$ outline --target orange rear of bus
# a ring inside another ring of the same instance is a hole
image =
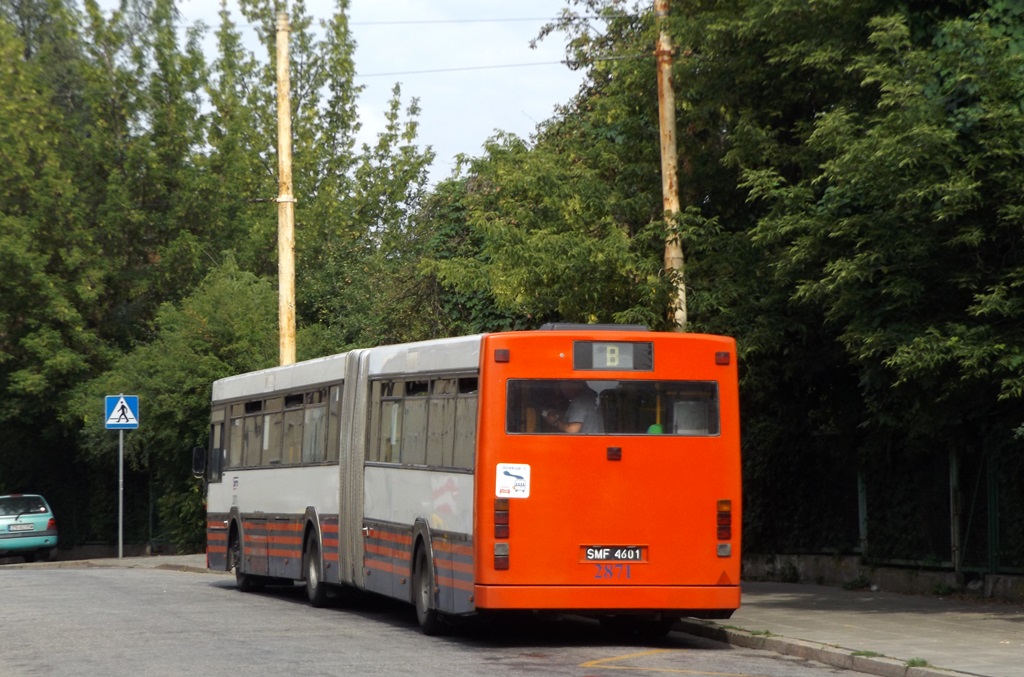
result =
[[[726,337],[634,331],[585,331],[573,330],[486,335],[481,346],[481,392],[474,508],[474,604],[477,609],[530,609],[578,611],[608,618],[632,616],[667,622],[679,617],[728,618],[740,603],[741,480],[737,371],[734,340]],[[586,424],[578,424],[580,401],[593,408]]]

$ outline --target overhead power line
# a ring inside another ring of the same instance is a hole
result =
[[[508,64],[443,68],[419,70],[387,72],[383,73],[357,74],[356,77],[386,77],[406,75],[432,74],[437,73],[499,69],[541,66],[560,65],[564,65],[565,61],[551,61],[549,62],[539,62],[516,64]]]
[[[355,78],[386,77],[470,71],[516,68],[527,67],[559,65],[567,65],[566,60],[556,61],[538,62],[514,64],[503,64],[429,69],[360,74],[356,74]],[[594,57],[591,61],[607,61],[653,59],[653,54],[628,55],[599,57]]]
[[[522,18],[501,18],[457,19],[415,20],[395,20],[373,21],[351,21],[348,25],[355,26],[379,26],[439,24],[480,23],[504,23],[521,22],[554,21],[558,18],[546,17],[524,17]]]
[[[552,22],[558,21],[564,17],[559,16],[549,17],[518,17],[496,18],[442,19],[425,19],[366,21],[349,21],[350,26],[373,26],[378,25],[383,26],[406,25],[441,24],[479,23],[504,23],[545,21]],[[627,13],[612,15],[583,15],[571,18],[583,20],[598,20],[628,17]]]

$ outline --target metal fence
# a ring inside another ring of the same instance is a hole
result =
[[[924,449],[913,452],[903,449],[865,459],[838,440],[813,440],[800,448],[760,457],[754,463],[772,465],[772,472],[747,471],[745,479],[745,549],[750,552],[773,554],[859,554],[867,563],[878,566],[908,566],[956,571],[966,578],[980,574],[1024,574],[1024,451],[1016,449],[957,451],[947,452]]]

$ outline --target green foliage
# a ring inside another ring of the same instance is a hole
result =
[[[858,470],[873,504],[911,524],[936,501],[930,492],[885,485],[886,469],[939,466],[952,450],[980,474],[982,460],[1015,469],[1024,428],[1018,405],[1024,394],[1024,261],[1021,244],[1024,131],[1024,10],[1007,0],[894,4],[880,0],[692,2],[674,6],[666,25],[674,43],[681,214],[666,222],[662,209],[653,18],[649,1],[573,0],[539,38],[565,35],[568,63],[586,73],[585,85],[527,140],[500,132],[431,192],[425,182],[433,151],[417,146],[419,105],[396,86],[376,140],[357,149],[359,90],[345,0],[318,23],[300,1],[290,9],[299,358],[308,358],[363,345],[535,326],[547,321],[640,323],[662,330],[673,286],[661,263],[666,236],[683,243],[690,329],[733,335],[739,342],[744,421],[745,543],[752,548],[849,549],[858,543],[857,525],[842,508],[855,503]],[[209,384],[218,377],[276,363],[276,157],[274,1],[243,0],[242,19],[259,27],[264,53],[249,53],[225,5],[216,31],[217,57],[208,64],[199,47],[203,28],[179,31],[174,0],[126,3],[111,13],[89,0],[79,9],[60,0],[0,1],[0,334],[0,395],[9,443],[0,447],[0,488],[59,489],[58,508],[82,537],[109,533],[111,437],[101,426],[99,398],[126,391],[142,396],[144,427],[127,436],[132,500],[154,491],[163,528],[182,549],[198,547],[202,494],[188,474],[188,449],[205,438]],[[943,557],[927,530],[875,527],[895,554]],[[1018,553],[1019,524],[1005,516],[1012,542],[1004,551]],[[1011,508],[1021,500],[1011,481],[998,489]]]
[[[992,29],[988,13],[947,21],[935,27],[931,44],[914,45],[905,17],[893,14],[872,20],[871,51],[855,60],[849,70],[880,95],[875,110],[861,113],[843,105],[817,116],[806,146],[826,158],[819,174],[761,193],[779,205],[776,214],[761,221],[756,232],[767,243],[784,243],[777,274],[797,281],[792,298],[820,308],[859,371],[867,405],[879,414],[897,407],[932,412],[915,420],[930,432],[952,413],[934,405],[949,401],[962,411],[964,400],[989,399],[994,376],[1004,399],[1015,395],[1017,353],[1021,338],[1012,321],[1019,311],[1006,301],[1020,276],[1021,263],[1014,256],[1021,196],[1016,161],[1022,151],[1021,60]]]
[[[158,508],[170,540],[177,553],[200,553],[206,550],[206,531],[202,527],[206,521],[206,505],[204,488],[201,480],[196,480],[179,492],[167,493],[158,499]]]
[[[531,323],[552,319],[579,322],[629,321],[655,325],[661,322],[658,309],[667,305],[668,286],[660,270],[660,260],[651,253],[661,247],[664,225],[622,223],[616,216],[599,173],[583,162],[568,163],[560,150],[541,144],[531,150],[519,138],[499,136],[487,145],[487,156],[471,164],[465,185],[464,218],[481,245],[479,252],[433,259],[427,268],[444,284],[463,294],[482,293],[493,298],[499,312],[530,318]]]
[[[0,450],[0,489],[57,486],[63,515],[89,513],[90,521],[65,521],[67,542],[109,534],[109,493],[89,483],[109,473],[111,436],[103,428],[96,398],[121,391],[140,394],[146,426],[127,437],[129,495],[155,494],[165,525],[184,544],[191,529],[178,513],[195,498],[187,457],[190,446],[204,440],[210,383],[214,378],[273,364],[276,351],[276,206],[271,201],[277,190],[273,2],[241,2],[242,16],[261,27],[267,52],[261,58],[245,49],[238,29],[225,5],[216,34],[218,57],[208,64],[200,48],[204,27],[187,27],[183,37],[174,0],[124,3],[112,12],[86,0],[81,10],[60,0],[0,1],[0,83],[8,94],[0,104],[0,260],[6,268],[0,298],[0,390],[11,443]],[[403,267],[415,268],[415,256],[400,245],[420,197],[431,155],[416,148],[415,101],[404,112],[397,89],[389,113],[389,126],[374,147],[355,150],[356,117],[353,53],[344,0],[317,31],[302,2],[291,6],[291,72],[298,229],[300,357],[334,352],[390,328],[387,339],[404,337],[414,308],[409,301],[398,315],[383,316],[379,306],[405,294]],[[345,276],[360,280],[358,306],[346,298]],[[77,473],[87,480],[72,492],[62,478]],[[380,317],[390,317],[389,328],[376,324]],[[52,461],[50,471],[32,461]],[[146,519],[128,519],[141,529]]]
[[[239,270],[231,259],[211,273],[194,294],[177,305],[165,304],[156,317],[153,334],[157,338],[118,359],[106,372],[75,390],[64,422],[73,427],[81,426],[80,454],[96,463],[104,464],[118,445],[116,439],[105,427],[102,404],[105,395],[122,393],[140,396],[140,427],[124,437],[125,464],[132,470],[148,473],[160,487],[160,521],[184,544],[195,538],[194,530],[201,530],[202,521],[181,522],[197,510],[186,505],[202,498],[189,474],[192,447],[206,445],[211,382],[219,378],[274,365],[277,357],[276,290],[265,280]]]

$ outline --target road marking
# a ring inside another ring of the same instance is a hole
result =
[[[712,677],[751,677],[744,673],[728,673],[699,671],[670,668],[646,668],[642,667],[607,665],[610,663],[670,652],[680,653],[683,651],[677,650],[665,649],[663,650],[654,650],[619,656],[593,660],[582,663],[579,667],[593,667],[610,670],[618,670],[693,675],[700,675]]]

